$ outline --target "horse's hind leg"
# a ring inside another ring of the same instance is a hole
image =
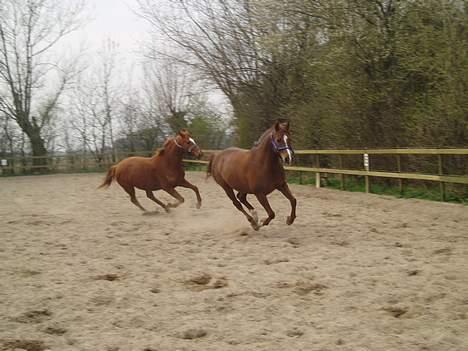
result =
[[[238,200],[245,206],[248,208],[252,216],[257,223],[258,221],[258,217],[256,212],[254,208],[247,200],[247,195],[246,193],[238,192],[237,195]]]
[[[183,179],[179,185],[180,186],[186,188],[192,189],[195,193],[197,198],[197,204],[196,206],[198,210],[201,206],[202,199],[201,198],[198,188],[194,185],[189,182],[185,179]]]
[[[287,219],[286,224],[291,225],[294,221],[296,217],[296,203],[297,203],[296,199],[292,194],[289,188],[287,183],[285,183],[277,189],[290,201],[291,207],[291,212],[290,216],[287,217]]]
[[[260,203],[264,208],[266,211],[268,215],[268,217],[267,218],[263,220],[262,225],[265,226],[269,224],[271,220],[275,218],[275,214],[271,207],[265,194],[255,194],[257,198]]]
[[[156,203],[160,206],[167,212],[169,212],[169,208],[161,201],[157,199],[156,198],[153,193],[152,191],[148,190],[146,192],[148,198],[155,202]]]
[[[146,210],[138,201],[135,195],[135,190],[133,186],[130,186],[122,185],[123,189],[130,195],[130,199],[132,203],[138,207],[143,211],[146,212]]]
[[[227,195],[232,201],[232,202],[237,209],[243,213],[251,224],[254,230],[259,230],[260,226],[259,227],[258,223],[257,219],[248,214],[244,209],[241,204],[236,197],[236,196],[233,191],[233,189],[225,185],[226,186],[221,185],[225,191]]]
[[[165,206],[172,208],[178,207],[181,204],[185,201],[183,197],[173,188],[163,188],[164,192],[165,191],[178,200],[178,202],[174,204],[168,204]]]

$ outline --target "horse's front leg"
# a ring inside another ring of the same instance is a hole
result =
[[[265,226],[269,224],[271,220],[275,218],[275,214],[271,207],[265,194],[255,194],[255,195],[260,203],[264,208],[266,211],[268,215],[268,217],[267,218],[263,220],[262,225]]]
[[[172,187],[166,187],[162,189],[165,191],[175,198],[178,202],[174,204],[167,204],[166,206],[170,208],[174,208],[177,207],[185,201],[183,197]]]
[[[186,188],[192,189],[195,193],[197,198],[197,204],[196,206],[198,210],[201,206],[202,200],[199,192],[198,187],[197,187],[189,182],[185,179],[184,179],[177,185]]]
[[[287,219],[286,223],[289,225],[293,224],[294,221],[296,217],[296,203],[297,203],[296,199],[292,194],[289,188],[287,183],[284,183],[284,184],[277,188],[287,199],[289,199],[291,206],[291,212],[290,216],[287,217]]]

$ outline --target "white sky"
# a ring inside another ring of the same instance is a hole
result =
[[[81,56],[85,55],[84,60],[89,63],[96,60],[98,51],[102,50],[106,42],[111,41],[116,44],[117,64],[124,71],[129,71],[132,67],[133,74],[137,73],[135,69],[135,64],[141,61],[143,53],[141,48],[144,41],[149,38],[150,26],[134,12],[137,8],[137,0],[86,0],[87,4],[85,14],[86,19],[84,25],[80,28],[64,37],[58,44],[56,48],[58,55],[66,57],[73,57],[79,54]]]
[[[137,0],[87,0],[87,11],[89,19],[84,26],[63,39],[60,46],[60,52],[65,46],[66,52],[74,51],[78,52],[80,48],[85,48],[85,52],[88,60],[92,60],[96,58],[97,52],[102,49],[105,42],[111,40],[117,44],[117,70],[120,71],[121,78],[126,79],[131,75],[133,84],[137,84],[142,73],[140,64],[143,58],[143,43],[150,38],[151,27],[145,20],[138,16],[135,12],[138,8]],[[220,108],[225,108],[226,100],[220,92],[214,91],[209,94],[209,100]]]
[[[76,33],[80,36],[93,47],[100,48],[103,42],[109,38],[119,44],[120,52],[127,54],[135,54],[139,49],[139,44],[147,35],[149,27],[141,18],[136,15],[133,11],[137,9],[137,0],[88,0],[90,10],[91,20],[89,24],[84,28]]]

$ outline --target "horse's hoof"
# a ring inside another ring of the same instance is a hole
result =
[[[165,207],[164,209],[166,213],[170,213],[171,212],[169,207]]]
[[[201,202],[200,202],[196,204],[196,208],[199,209],[201,208]]]
[[[289,225],[293,224],[295,218],[293,218],[289,216],[287,218],[286,224]]]
[[[250,222],[250,223],[252,227],[255,231],[258,231],[260,229],[261,225],[258,225],[260,224],[256,221],[253,221],[253,219],[248,221]]]
[[[251,223],[252,228],[256,231],[260,231],[258,230],[262,227],[260,225]]]

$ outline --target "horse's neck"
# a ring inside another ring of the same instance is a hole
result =
[[[267,131],[260,139],[259,144],[251,150],[251,157],[257,161],[260,162],[268,168],[278,165],[278,155],[274,151],[272,146],[271,137],[271,132]]]
[[[163,154],[159,155],[160,158],[164,163],[167,167],[176,169],[174,168],[182,167],[183,150],[175,145],[176,144],[170,144],[165,147],[164,152]]]

